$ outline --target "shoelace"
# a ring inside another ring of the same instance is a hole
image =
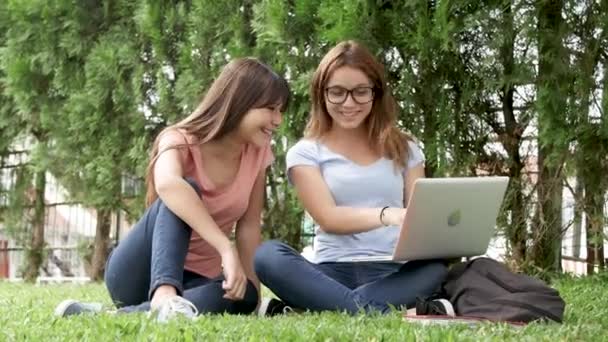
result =
[[[181,297],[177,296],[169,299],[169,306],[171,311],[181,313],[190,316],[190,313],[193,313],[193,317],[198,315],[198,311],[196,307],[189,301]]]
[[[157,322],[162,323],[166,323],[170,320],[176,316],[176,314],[181,314],[185,316],[190,319],[195,319],[198,314],[198,311],[194,305],[187,300],[181,297],[173,297],[164,302],[158,310],[148,311],[148,317],[154,318]]]

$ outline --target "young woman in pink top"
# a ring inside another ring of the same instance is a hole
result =
[[[272,133],[281,122],[281,117],[289,99],[289,89],[286,81],[267,66],[252,58],[243,58],[229,63],[211,86],[201,103],[188,117],[162,131],[154,142],[147,174],[147,209],[142,218],[112,252],[106,266],[105,281],[111,297],[119,312],[148,311],[155,313],[158,321],[165,321],[179,313],[191,318],[200,313],[229,313],[242,314],[254,311],[258,302],[259,282],[253,270],[253,257],[260,240],[261,224],[266,168],[273,160],[270,144]],[[101,305],[67,300],[58,306],[55,313],[60,316],[101,311]],[[229,239],[234,230],[234,245]]]

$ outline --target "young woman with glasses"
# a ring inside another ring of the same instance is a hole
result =
[[[384,68],[367,49],[353,41],[346,41],[337,45],[326,54],[314,74],[310,90],[312,103],[311,115],[303,138],[289,150],[286,159],[288,179],[295,187],[300,201],[316,223],[314,243],[314,262],[309,262],[288,245],[277,241],[269,241],[261,245],[255,256],[255,270],[260,280],[282,300],[265,301],[260,311],[267,313],[283,312],[285,306],[314,311],[337,310],[351,313],[364,312],[389,312],[392,307],[414,306],[417,296],[427,296],[436,290],[446,275],[446,266],[440,261],[413,261],[405,263],[339,262],[351,257],[392,254],[405,214],[408,196],[416,179],[424,177],[424,158],[420,149],[412,139],[397,127],[397,105],[387,85]]]

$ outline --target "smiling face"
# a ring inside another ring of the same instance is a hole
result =
[[[332,119],[332,127],[349,130],[361,127],[366,118],[370,115],[373,104],[373,83],[365,73],[359,69],[347,66],[343,66],[334,71],[328,81],[325,87],[325,94],[324,99],[328,114]]]
[[[242,140],[260,147],[267,146],[270,142],[273,132],[282,122],[281,104],[277,104],[275,105],[270,105],[263,108],[258,108],[250,109],[243,117],[237,129],[237,134]]]

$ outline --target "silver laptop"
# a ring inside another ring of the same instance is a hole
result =
[[[338,261],[383,261],[398,262],[411,260],[460,257],[481,255],[486,253],[490,240],[494,234],[497,216],[508,184],[509,177],[467,177],[465,178],[423,178],[416,181],[403,225],[400,232],[399,238],[392,255],[380,255],[343,258]]]

